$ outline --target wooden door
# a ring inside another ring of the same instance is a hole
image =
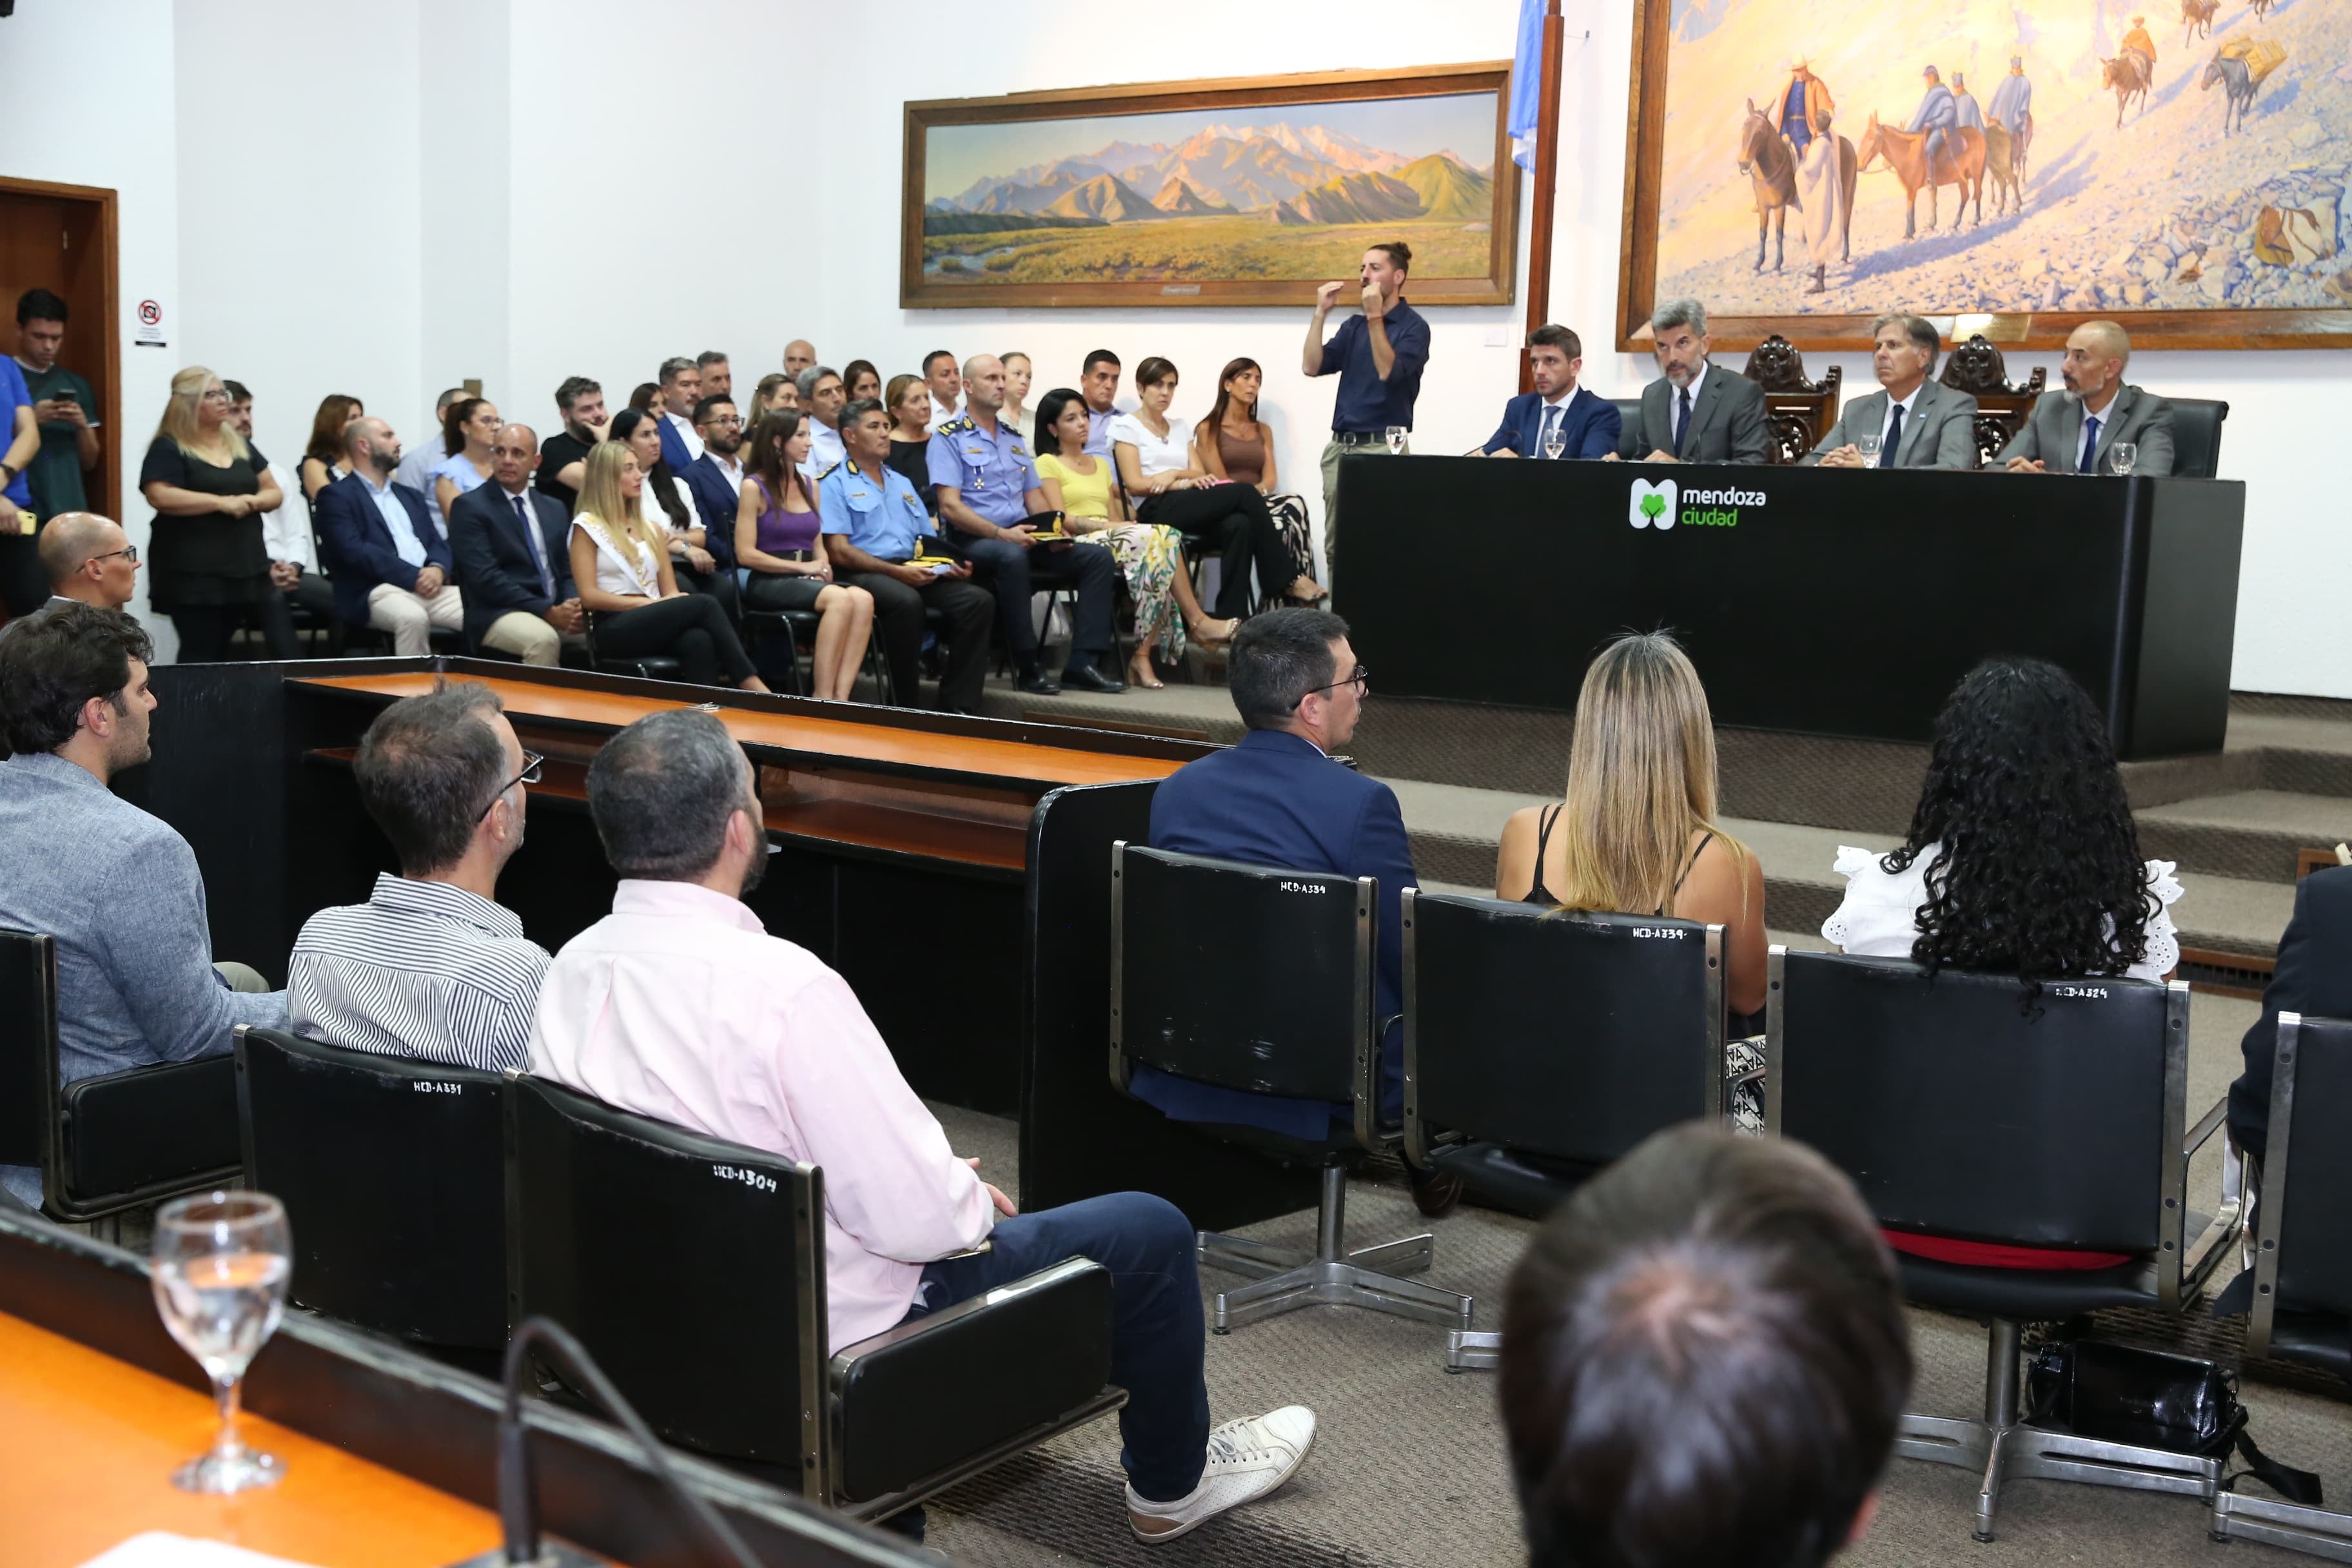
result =
[[[100,421],[101,458],[97,471],[86,477],[90,510],[123,521],[120,487],[125,451],[143,451],[144,437],[134,437],[121,426],[116,192],[107,189],[0,178],[0,341],[14,353],[16,300],[29,288],[47,288],[65,300],[69,318],[60,362],[87,378],[96,397],[93,416]],[[150,367],[158,377],[168,377],[172,365],[162,363]]]

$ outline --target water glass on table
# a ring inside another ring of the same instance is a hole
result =
[[[1864,433],[1854,436],[1853,443],[1864,463],[1867,466],[1875,466],[1882,446],[1880,435]]]
[[[170,1203],[156,1215],[151,1274],[159,1313],[171,1334],[200,1364],[214,1385],[221,1423],[213,1449],[184,1465],[173,1477],[173,1485],[185,1491],[224,1495],[275,1484],[285,1468],[275,1457],[244,1447],[236,1433],[240,1381],[251,1360],[278,1326],[290,1274],[290,1236],[283,1206],[265,1193],[218,1191]]]
[[[1560,458],[1564,450],[1564,432],[1554,423],[1544,431],[1542,447],[1544,456],[1547,459],[1557,460]]]
[[[1402,455],[1409,433],[1407,427],[1400,426],[1390,426],[1385,428],[1385,438],[1388,448],[1392,456]]]
[[[2137,459],[2137,447],[2135,443],[2116,442],[2110,448],[2110,459],[2113,473],[2118,476],[2129,476],[2132,472]]]

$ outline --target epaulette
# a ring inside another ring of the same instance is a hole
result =
[[[845,462],[837,461],[820,469],[815,477],[817,481],[821,482],[834,472],[845,466]],[[857,472],[854,464],[847,464],[853,473]]]
[[[934,434],[947,434],[976,429],[975,422],[967,415],[959,415],[935,429]]]

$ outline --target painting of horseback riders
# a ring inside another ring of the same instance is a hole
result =
[[[2056,344],[2082,319],[2117,317],[2138,340],[2186,347],[2352,345],[2352,8],[2336,0],[1951,0],[1928,7],[1887,6],[1883,0],[1636,0],[1635,73],[1618,335],[1622,350],[1647,347],[1646,318],[1657,301],[1692,296],[1706,302],[1719,339],[1781,332],[1811,347],[1868,346],[1867,321],[1885,309],[1979,321],[2006,342]]]

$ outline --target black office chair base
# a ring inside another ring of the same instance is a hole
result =
[[[2215,1492],[2210,1531],[2214,1541],[2253,1540],[2342,1563],[2352,1563],[2352,1514],[2224,1491]]]
[[[1986,1415],[1982,1420],[1906,1414],[1899,1425],[1895,1451],[1902,1457],[1975,1470],[1981,1476],[1973,1535],[1978,1542],[1991,1542],[2001,1488],[2010,1479],[2043,1479],[2191,1496],[2210,1501],[2217,1496],[2222,1461],[2085,1437],[2023,1424],[2019,1418],[2021,1326],[2012,1321],[1992,1321],[1987,1373]]]
[[[1345,1169],[1335,1163],[1323,1167],[1316,1248],[1312,1255],[1239,1237],[1207,1232],[1197,1233],[1198,1258],[1202,1265],[1255,1276],[1250,1284],[1215,1294],[1212,1306],[1212,1331],[1222,1334],[1240,1326],[1309,1305],[1353,1306],[1466,1330],[1472,1321],[1475,1299],[1396,1277],[1428,1269],[1433,1258],[1433,1237],[1425,1234],[1351,1252],[1344,1251]]]

